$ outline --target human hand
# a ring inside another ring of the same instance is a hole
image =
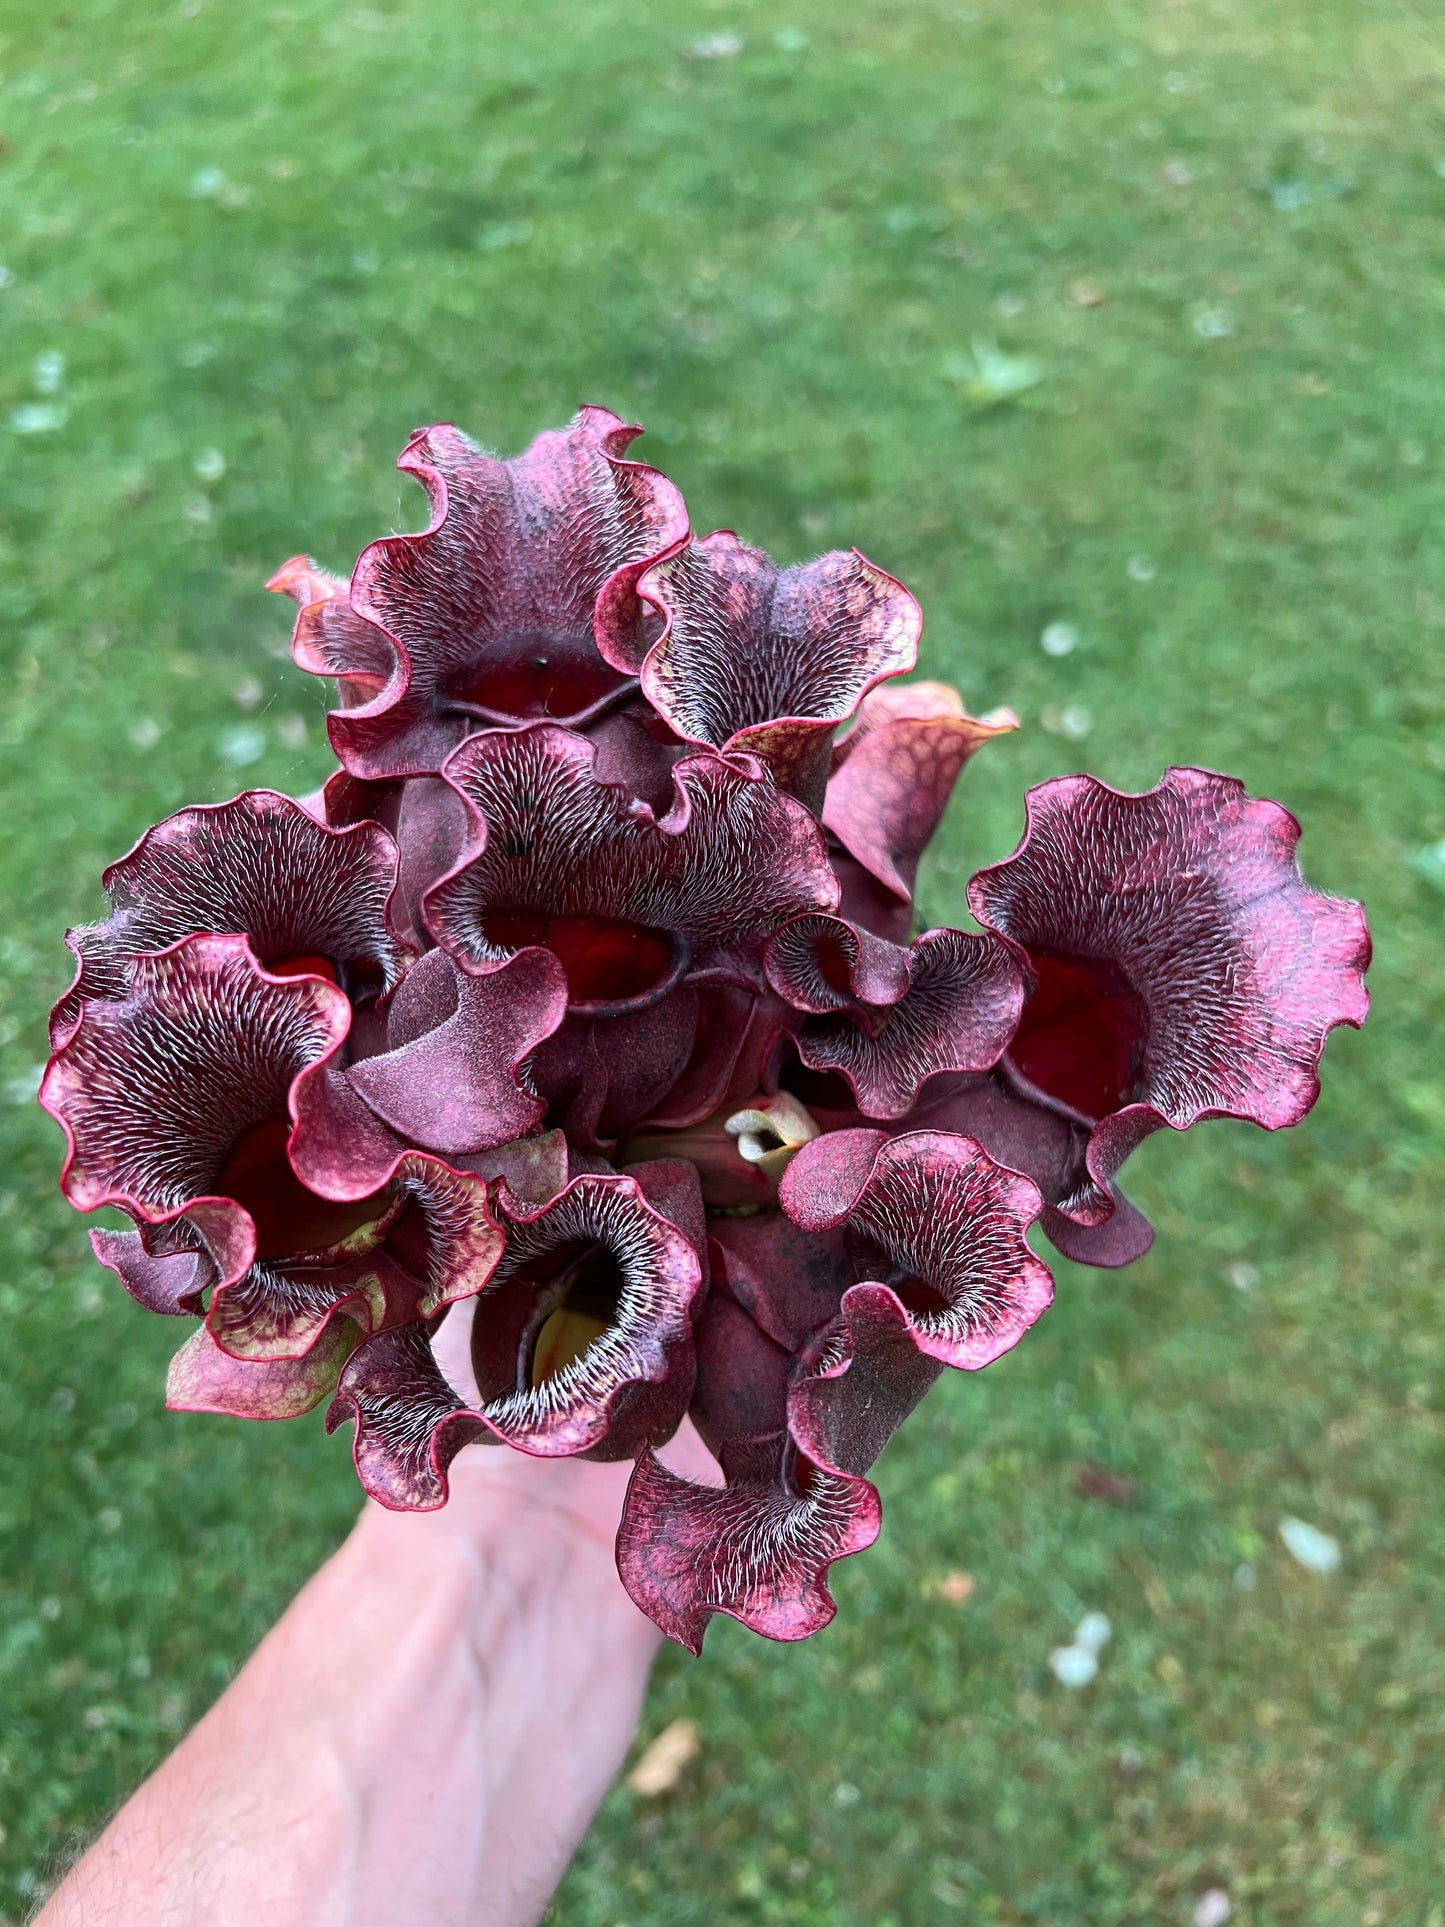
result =
[[[631,1465],[528,1459],[509,1447],[473,1446],[452,1463],[450,1503],[434,1514],[392,1513],[369,1501],[348,1540],[307,1586],[218,1703],[121,1812],[44,1910],[41,1927],[312,1927],[535,1927],[629,1747],[660,1636],[622,1590],[612,1547]],[[468,1306],[454,1310],[438,1335],[438,1360],[461,1395],[472,1403]],[[717,1469],[689,1425],[666,1452],[676,1469],[716,1481]]]

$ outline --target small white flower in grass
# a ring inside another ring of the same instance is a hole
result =
[[[11,411],[9,421],[12,429],[16,434],[29,435],[43,434],[57,431],[65,425],[67,418],[67,409],[57,403],[45,402],[35,402],[18,406]]]
[[[1182,188],[1192,184],[1194,177],[1192,170],[1186,162],[1176,159],[1165,163],[1161,170],[1161,176],[1165,183],[1172,186]]]
[[[245,767],[259,760],[267,748],[265,731],[253,725],[242,725],[223,732],[218,743],[219,754],[223,762],[232,767]]]
[[[1081,1621],[1074,1634],[1074,1644],[1097,1655],[1111,1638],[1112,1630],[1109,1618],[1102,1611],[1090,1611]]]
[[[944,374],[958,384],[966,401],[975,408],[984,409],[1013,400],[1041,382],[1044,372],[1041,364],[1031,357],[1010,354],[990,340],[975,338],[968,354],[956,353],[945,357]]]
[[[54,1595],[46,1595],[39,1603],[39,1610],[42,1618],[50,1622],[54,1622],[60,1617],[62,1610],[62,1601]]]
[[[212,505],[209,498],[203,495],[197,495],[189,498],[184,506],[184,515],[187,520],[199,526],[207,524],[212,520],[213,512]]]
[[[265,692],[263,686],[256,677],[248,675],[240,679],[232,690],[232,700],[243,710],[248,712],[258,708],[264,699]]]
[[[860,1790],[853,1784],[845,1781],[838,1784],[834,1790],[834,1803],[841,1808],[849,1808],[857,1804],[861,1797]]]
[[[276,732],[279,739],[286,748],[293,750],[300,750],[305,746],[309,735],[308,725],[304,716],[295,712],[289,712],[279,716],[275,723]]]
[[[193,463],[193,471],[200,480],[207,482],[215,482],[221,479],[226,471],[226,461],[222,452],[215,448],[206,448],[199,452]]]
[[[5,1093],[11,1103],[18,1105],[28,1104],[37,1096],[44,1071],[45,1065],[35,1065],[5,1081]]]
[[[530,240],[533,232],[532,223],[526,220],[492,223],[479,232],[476,243],[480,249],[488,252],[523,246]]]
[[[86,1709],[83,1715],[83,1724],[88,1731],[98,1731],[104,1729],[108,1722],[108,1714],[104,1708],[96,1706]]]
[[[1092,730],[1093,720],[1091,711],[1083,705],[1071,704],[1067,705],[1045,705],[1040,714],[1041,725],[1049,733],[1063,736],[1070,740],[1080,741],[1087,737]]]
[[[1098,1661],[1095,1653],[1082,1646],[1072,1644],[1052,1650],[1048,1657],[1049,1666],[1061,1684],[1071,1689],[1079,1689],[1090,1683],[1098,1673]]]
[[[1075,625],[1066,621],[1054,621],[1045,627],[1040,638],[1040,645],[1045,654],[1057,658],[1067,656],[1077,648],[1081,639],[1079,630]]]
[[[202,199],[212,199],[219,195],[226,184],[226,178],[221,168],[209,166],[199,170],[193,177],[190,186],[190,193],[193,198]]]
[[[1341,1562],[1341,1550],[1337,1539],[1309,1523],[1292,1516],[1287,1516],[1280,1521],[1279,1531],[1286,1548],[1299,1565],[1311,1572],[1326,1575],[1337,1571]]]
[[[1210,1888],[1200,1895],[1194,1908],[1192,1917],[1193,1927],[1223,1927],[1230,1920],[1232,1911],[1229,1896],[1222,1888]]]
[[[1016,292],[1006,291],[997,298],[995,305],[998,312],[1003,317],[1012,319],[1023,313],[1027,304],[1025,298]]]
[[[1111,1637],[1112,1629],[1107,1615],[1099,1611],[1090,1611],[1080,1622],[1069,1645],[1051,1651],[1047,1662],[1061,1684],[1072,1689],[1080,1688],[1090,1683],[1098,1673],[1098,1656]]]
[[[1296,211],[1309,203],[1311,196],[1309,185],[1299,179],[1272,183],[1269,190],[1271,201],[1276,210],[1282,212]]]
[[[1235,324],[1228,310],[1218,306],[1210,305],[1195,309],[1191,319],[1192,330],[1200,339],[1211,340],[1229,338],[1235,331]]]
[[[140,717],[130,726],[127,732],[128,739],[134,748],[144,751],[153,748],[159,742],[162,732],[159,722],[151,717]]]
[[[744,42],[741,36],[733,32],[719,32],[699,36],[684,49],[687,57],[697,60],[723,60],[735,57],[743,50]]]
[[[41,353],[34,362],[32,376],[36,393],[43,396],[55,396],[63,385],[65,370],[65,357],[58,351],[52,350]]]
[[[1237,1291],[1246,1292],[1253,1289],[1259,1281],[1258,1269],[1250,1263],[1241,1261],[1227,1266],[1224,1273],[1226,1279]]]
[[[1415,849],[1409,853],[1408,861],[1413,869],[1424,878],[1445,889],[1445,838],[1441,842]]]
[[[1146,583],[1154,580],[1157,574],[1157,566],[1151,557],[1140,552],[1129,557],[1126,566],[1126,571],[1131,580],[1141,583]]]
[[[103,1532],[112,1533],[119,1530],[123,1522],[123,1516],[119,1509],[111,1506],[103,1509],[97,1516],[97,1525]]]

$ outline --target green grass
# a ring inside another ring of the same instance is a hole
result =
[[[703,1751],[676,1791],[651,1805],[614,1792],[556,1903],[556,1927],[969,1923],[1096,1927],[1189,1922],[1199,1892],[1222,1885],[1249,1927],[1445,1927],[1441,1313],[1434,1237],[1445,1152],[1440,887],[1410,856],[1445,836],[1444,139],[1441,44],[1428,0],[977,0],[971,7],[892,0],[619,0],[224,7],[6,1],[0,94],[0,443],[4,930],[0,1340],[0,1922],[18,1922],[77,1845],[207,1703],[346,1524],[357,1502],[343,1438],[163,1414],[162,1365],[176,1333],[123,1300],[54,1190],[59,1136],[27,1100],[67,923],[96,913],[98,871],[156,816],[260,782],[306,788],[326,769],[321,693],[284,660],[287,613],[259,584],[297,548],[344,566],[373,532],[418,523],[421,499],[389,466],[414,423],[450,417],[506,450],[590,398],[650,424],[643,450],[684,485],[700,526],[734,525],[787,558],[854,540],[923,598],[926,671],[956,679],[976,709],[1012,702],[1028,726],[970,768],[922,888],[931,919],[959,917],[966,875],[1013,846],[1026,783],[1079,765],[1133,787],[1180,759],[1232,770],[1301,814],[1311,877],[1369,900],[1378,946],[1372,1026],[1331,1043],[1323,1103],[1297,1133],[1219,1126],[1144,1147],[1129,1177],[1161,1229],[1155,1254],[1122,1277],[1059,1268],[1058,1308],[983,1379],[945,1383],[883,1460],[884,1540],[837,1571],[838,1621],[805,1648],[773,1648],[719,1621],[702,1662],[663,1658],[644,1727],[695,1717]],[[1046,1664],[1085,1608],[1115,1625],[1096,1684],[1066,1692]],[[1038,384],[990,409],[969,388],[973,341],[1038,363]],[[1332,1579],[1293,1566],[1276,1529],[1293,1512],[1338,1535],[1345,1559]],[[1079,1497],[1069,1468],[1090,1458],[1138,1480],[1132,1508]],[[1080,647],[1051,659],[1038,638],[1051,621],[1077,625]],[[37,356],[65,356],[57,393],[35,394]],[[706,34],[742,36],[735,55],[689,57]],[[950,1569],[977,1581],[966,1606],[937,1594]]]

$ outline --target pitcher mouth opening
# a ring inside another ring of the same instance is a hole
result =
[[[268,955],[261,958],[262,967],[273,976],[288,978],[317,976],[343,989],[354,1004],[375,1002],[385,988],[385,974],[379,959],[368,956],[337,959],[320,952],[292,952],[273,957]]]
[[[215,1179],[215,1193],[232,1199],[249,1213],[256,1230],[256,1260],[335,1262],[373,1249],[394,1222],[403,1200],[396,1185],[389,1185],[367,1197],[349,1202],[331,1201],[310,1191],[292,1169],[286,1149],[291,1129],[287,1116],[278,1113],[241,1133],[233,1143]]]
[[[570,1014],[582,1016],[610,1016],[645,1010],[658,1002],[680,983],[691,960],[691,947],[680,935],[619,918],[586,913],[556,915],[543,911],[519,908],[490,909],[481,920],[480,935],[491,950],[508,954],[529,946],[546,947],[562,965],[567,978]]]
[[[589,640],[582,655],[575,639],[539,635],[508,638],[504,659],[482,663],[454,677],[442,699],[444,708],[496,726],[550,722],[575,728],[594,720],[638,686],[635,678],[613,668],[598,657]]]
[[[505,1278],[489,1297],[472,1331],[472,1356],[478,1387],[486,1404],[530,1398],[584,1359],[593,1346],[619,1327],[629,1282],[622,1258],[605,1241],[585,1236],[568,1239],[533,1256]]]
[[[626,1279],[616,1254],[599,1243],[583,1250],[564,1270],[539,1306],[537,1317],[523,1337],[518,1359],[518,1391],[532,1390],[557,1376],[617,1324]]]
[[[1096,1120],[1141,1100],[1144,1084],[1144,1055],[1148,1032],[1147,1006],[1124,972],[1107,960],[1030,951],[1030,959],[1038,984],[1026,1003],[1007,1055],[1011,1066],[1027,1083],[1081,1116]]]

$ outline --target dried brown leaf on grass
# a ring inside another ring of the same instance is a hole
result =
[[[1077,1461],[1070,1470],[1075,1491],[1082,1497],[1096,1499],[1115,1506],[1128,1506],[1137,1500],[1139,1492],[1138,1482],[1131,1476],[1100,1465],[1092,1461]]]
[[[656,1797],[673,1789],[700,1749],[700,1733],[696,1721],[681,1717],[669,1724],[647,1745],[626,1780],[629,1789],[643,1798]]]

